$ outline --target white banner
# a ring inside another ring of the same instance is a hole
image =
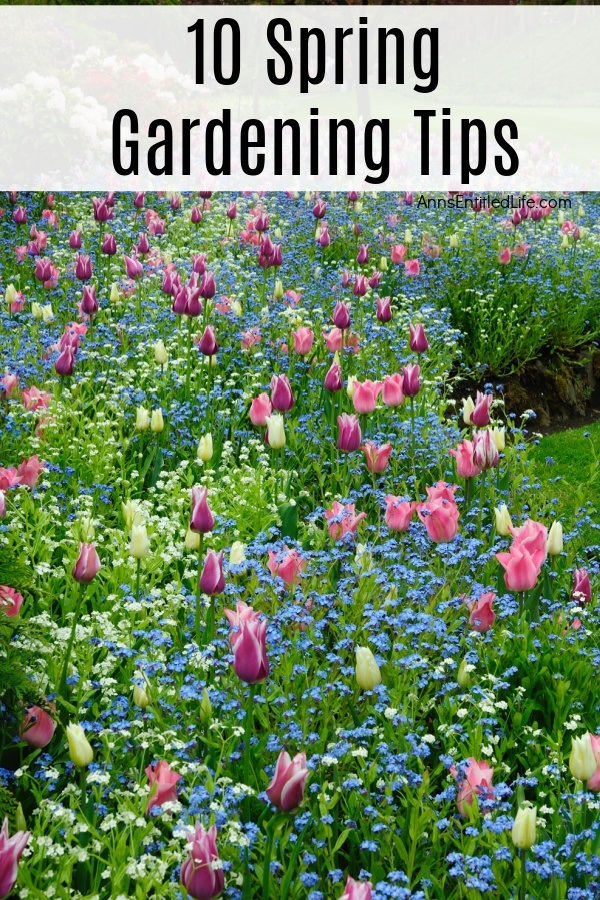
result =
[[[333,190],[517,190],[528,187],[543,191],[600,189],[600,9],[592,6],[558,7],[35,7],[0,7],[0,25],[7,50],[0,61],[0,189]],[[232,51],[238,34],[240,41],[239,62]]]

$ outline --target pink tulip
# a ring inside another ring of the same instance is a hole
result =
[[[591,588],[589,574],[585,568],[573,570],[573,586],[571,594],[572,601],[581,605],[585,605],[591,602]]]
[[[493,400],[493,396],[491,393],[485,394],[481,392],[477,391],[475,407],[470,417],[472,423],[479,428],[489,425],[491,421],[490,415],[490,411]]]
[[[592,748],[596,761],[596,771],[587,782],[587,790],[596,792],[600,791],[600,736],[594,735],[590,733],[590,737]]]
[[[259,621],[261,615],[254,608],[243,601],[236,601],[236,607],[235,611],[225,608],[224,612],[228,620],[231,629],[229,639],[232,648],[240,637],[240,623],[247,621]]]
[[[405,275],[412,277],[417,277],[420,272],[420,261],[416,259],[409,260],[405,260]]]
[[[449,542],[456,536],[458,529],[459,510],[455,503],[443,498],[419,504],[417,508],[417,513],[420,519],[425,526],[430,539],[437,543]]]
[[[418,365],[410,364],[402,368],[403,378],[403,392],[405,396],[411,397],[416,395],[420,389],[420,368]]]
[[[332,352],[337,352],[343,349],[344,336],[343,331],[335,327],[327,334],[323,332],[323,335],[327,349]]]
[[[469,619],[469,624],[471,629],[480,633],[484,633],[488,631],[495,621],[496,615],[492,608],[493,603],[496,598],[494,593],[489,592],[481,595],[479,599],[469,603],[469,608],[470,612]]]
[[[521,527],[511,527],[510,532],[513,537],[513,547],[527,550],[532,557],[535,565],[540,569],[547,557],[547,548],[548,530],[544,524],[528,519]]]
[[[387,469],[389,462],[389,458],[393,448],[391,444],[387,443],[378,447],[373,442],[367,441],[361,448],[365,454],[366,464],[369,472],[379,474]]]
[[[332,318],[334,326],[342,331],[349,328],[351,321],[349,307],[342,301],[338,301],[335,306]]]
[[[373,412],[377,404],[377,399],[382,390],[383,385],[382,382],[374,382],[368,379],[363,382],[354,379],[354,391],[352,399],[354,408],[357,413],[366,414]]]
[[[341,367],[337,361],[334,361],[326,374],[324,381],[324,386],[327,391],[331,393],[337,392],[341,390],[343,386]]]
[[[194,206],[191,211],[190,219],[193,224],[199,224],[202,220],[203,217],[201,209],[197,206]]]
[[[19,831],[9,838],[8,818],[5,818],[0,833],[0,897],[5,898],[9,896],[16,885],[19,861],[30,837],[30,832]]]
[[[214,518],[208,504],[208,492],[206,487],[194,486],[191,490],[191,494],[192,510],[189,525],[190,530],[197,533],[205,534],[211,532],[214,527]]]
[[[486,799],[493,796],[492,782],[494,770],[487,762],[478,762],[474,757],[470,757],[465,772],[465,780],[460,784],[457,799],[457,806],[461,815],[467,817],[467,807],[472,806],[475,795],[480,796]],[[450,770],[452,775],[456,778],[457,770],[453,765]]]
[[[400,244],[393,247],[391,253],[391,259],[393,263],[398,264],[403,263],[407,252],[407,247]]]
[[[4,394],[5,397],[15,396],[18,390],[18,378],[17,374],[7,373],[0,377],[0,392]]]
[[[333,540],[338,540],[344,537],[347,533],[355,534],[358,526],[361,521],[366,518],[366,513],[355,514],[355,504],[350,504],[344,505],[335,500],[331,509],[326,510],[325,517],[329,523],[328,528],[330,536]]]
[[[269,664],[266,652],[266,638],[267,620],[265,618],[260,620],[255,619],[241,620],[239,626],[239,635],[233,647],[234,656],[233,667],[236,674],[242,681],[251,685],[265,680],[269,674]]]
[[[422,353],[428,350],[429,344],[422,323],[418,323],[415,325],[409,325],[410,338],[409,343],[412,351],[418,353]]]
[[[215,296],[216,288],[215,279],[213,273],[209,272],[205,272],[202,277],[200,288],[200,295],[206,299],[211,299]]]
[[[320,246],[326,248],[330,246],[331,242],[331,238],[328,229],[328,225],[325,223],[323,223],[320,229],[317,241]]]
[[[46,257],[37,257],[35,261],[35,271],[34,275],[37,280],[46,283],[52,276],[52,263],[50,259]]]
[[[223,558],[224,554],[222,550],[217,554],[214,550],[209,548],[200,578],[200,588],[203,593],[214,596],[223,592],[225,587],[225,582],[223,572]]]
[[[467,440],[463,440],[457,447],[449,450],[449,453],[455,457],[458,477],[465,479],[478,476],[481,472],[480,468],[476,466],[473,460],[473,454],[474,446],[472,441]]]
[[[41,472],[44,471],[45,463],[38,458],[37,454],[22,461],[17,470],[17,475],[20,480],[20,485],[33,489],[36,485],[39,479]]]
[[[529,551],[514,544],[509,551],[496,554],[497,559],[505,570],[504,578],[507,590],[519,592],[531,590],[535,587],[540,572],[541,564],[537,565]]]
[[[287,587],[293,587],[298,583],[300,574],[306,567],[306,562],[295,549],[291,550],[284,544],[281,552],[277,553],[269,549],[267,567],[273,576],[277,575],[282,578]]]
[[[10,467],[8,468],[0,468],[0,489],[4,492],[13,487],[19,486],[21,482],[16,467]]]
[[[376,305],[376,317],[381,323],[386,323],[392,320],[393,315],[391,305],[391,297],[378,297]]]
[[[368,281],[368,286],[374,290],[378,288],[380,284],[382,276],[380,272],[375,269]],[[389,314],[389,320],[392,316],[390,307]],[[377,298],[386,301],[390,298]]]
[[[177,799],[177,791],[176,784],[183,777],[174,771],[166,761],[160,761],[159,762],[148,766],[145,770],[151,789],[150,795],[146,809],[147,815],[153,807],[161,807],[167,802],[175,802]]]
[[[385,521],[391,531],[400,532],[408,531],[413,515],[418,505],[415,501],[412,502],[404,501],[399,497],[390,494],[386,498],[386,504]]]
[[[314,206],[312,211],[315,218],[320,219],[324,217],[326,213],[327,208],[327,204],[323,200],[319,198]]]
[[[11,618],[17,617],[23,603],[23,597],[19,592],[8,586],[0,585],[0,612]]]
[[[200,823],[196,823],[194,832],[189,833],[187,839],[189,846],[189,855],[181,867],[181,883],[188,896],[197,900],[211,900],[220,896],[224,889],[224,875],[220,862],[216,845],[217,829],[214,825],[206,832]]]
[[[404,401],[403,385],[404,381],[403,377],[399,372],[390,376],[385,376],[383,381],[382,398],[385,405],[389,407],[396,407],[402,405]]]
[[[368,290],[368,286],[367,281],[364,275],[358,273],[354,280],[353,292],[355,296],[365,296]]]
[[[272,804],[284,812],[291,812],[298,808],[303,800],[305,785],[309,772],[306,766],[306,754],[303,752],[296,754],[292,760],[286,750],[280,753],[277,761],[274,775],[265,792]]]
[[[359,448],[362,438],[359,420],[355,415],[349,415],[345,413],[338,417],[338,432],[337,449],[343,452],[352,452]]]
[[[29,411],[48,407],[53,396],[47,392],[41,391],[35,387],[29,387],[31,388],[26,388],[22,391],[21,398],[25,409]]]
[[[372,882],[360,882],[348,876],[343,895],[338,900],[372,900]]]
[[[499,453],[490,430],[473,431],[473,464],[482,470],[486,470],[496,467],[499,462]]]
[[[292,390],[288,379],[286,375],[273,375],[271,381],[271,400],[272,408],[277,412],[286,412],[292,409],[294,405],[294,400]]]
[[[433,486],[426,487],[426,491],[428,496],[428,502],[443,499],[447,500],[448,502],[455,503],[455,493],[458,488],[458,484],[450,485],[441,479]]]
[[[14,222],[18,225],[22,225],[26,223],[27,219],[27,215],[26,211],[23,206],[19,206],[15,208],[13,214],[13,218]]]
[[[81,543],[78,558],[72,570],[72,576],[74,580],[81,584],[89,584],[97,575],[101,565],[94,543]]]
[[[41,749],[47,746],[50,742],[54,734],[56,727],[56,722],[45,710],[35,704],[27,709],[19,735],[20,739],[24,741],[32,748]]]
[[[92,265],[90,257],[86,255],[78,254],[75,270],[75,276],[78,280],[87,281],[92,278]]]
[[[210,357],[216,354],[219,348],[213,326],[207,325],[198,344],[198,348],[201,354],[205,356]]]
[[[235,220],[237,216],[237,207],[235,202],[231,202],[226,212],[226,216],[231,220]]]
[[[501,265],[508,265],[511,260],[511,252],[510,248],[505,248],[499,253],[498,260]]]
[[[263,392],[257,397],[252,400],[250,407],[249,414],[252,424],[257,427],[265,427],[267,423],[266,420],[271,415],[272,407],[270,400],[267,394]]]
[[[124,259],[127,277],[131,279],[136,279],[142,276],[144,271],[142,263],[137,258],[135,255],[130,256],[124,255]]]
[[[301,327],[292,333],[294,348],[294,352],[300,355],[307,355],[312,348],[314,340],[314,333],[310,327]]]
[[[136,192],[133,202],[135,208],[140,209],[144,207],[145,203],[145,192]]]
[[[4,492],[0,489],[0,520],[6,516],[6,501]]]

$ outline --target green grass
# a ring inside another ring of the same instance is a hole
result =
[[[592,516],[597,522],[600,509],[600,420],[590,425],[575,429],[570,429],[544,437],[530,452],[535,474],[544,486],[542,490],[558,499],[557,515],[566,525],[574,521],[581,506],[590,500],[594,509]],[[593,540],[597,542],[597,533]]]

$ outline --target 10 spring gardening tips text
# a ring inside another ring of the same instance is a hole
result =
[[[112,161],[115,172],[122,177],[148,172],[152,176],[192,175],[229,176],[233,170],[250,177],[261,175],[283,176],[358,175],[371,185],[385,185],[395,159],[395,117],[400,99],[410,90],[418,97],[434,94],[440,83],[440,28],[422,27],[409,34],[397,27],[369,27],[367,16],[360,16],[358,28],[339,26],[326,32],[318,27],[295,27],[284,17],[270,18],[265,30],[266,52],[256,50],[252,55],[252,68],[246,71],[242,30],[236,18],[224,17],[209,26],[202,17],[187,28],[195,57],[195,83],[206,88],[196,109],[178,120],[163,117],[144,120],[133,108],[120,108],[112,118]],[[403,127],[412,128],[418,149],[421,175],[453,176],[463,185],[492,169],[506,178],[518,173],[517,124],[509,117],[486,123],[482,118],[454,117],[450,107],[426,108],[419,104]],[[253,115],[243,119],[239,99],[235,111],[230,106],[215,110],[219,95],[250,86],[255,90]],[[389,117],[371,117],[368,111],[368,85],[397,86],[402,92],[389,93]],[[343,109],[341,91],[355,89],[357,103],[350,93],[344,95],[349,112],[339,118],[320,115],[315,94],[329,92],[340,99],[335,108]],[[311,100],[307,115],[289,115],[290,105],[307,97]],[[256,113],[256,92],[269,99],[269,116]]]

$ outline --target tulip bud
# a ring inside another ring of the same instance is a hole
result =
[[[137,410],[136,417],[135,430],[142,431],[147,430],[150,426],[150,418],[149,414],[147,410],[144,406],[140,406]]]
[[[346,393],[348,397],[352,400],[354,396],[356,388],[355,385],[355,381],[353,377],[348,378]]]
[[[379,270],[383,272],[386,272],[388,268],[388,264],[387,257],[383,256],[380,258],[379,265]]]
[[[93,761],[93,750],[87,739],[81,726],[77,724],[69,724],[66,729],[66,733],[71,761],[78,767],[86,767]]]
[[[17,299],[18,293],[16,289],[12,283],[7,286],[5,293],[5,302],[8,307]]]
[[[449,245],[451,249],[456,249],[458,248],[459,240],[458,234],[455,233],[450,236],[449,241]]]
[[[126,502],[122,502],[122,511],[126,526],[129,530],[134,524],[138,524],[142,519],[142,513],[138,502],[134,500],[130,500]]]
[[[133,701],[136,706],[141,709],[147,708],[151,703],[150,699],[144,688],[139,685],[135,685],[133,689]]]
[[[470,684],[470,677],[469,670],[471,667],[468,663],[466,658],[464,658],[461,663],[458,670],[457,677],[457,682],[460,687],[464,689],[468,688]]]
[[[31,311],[33,316],[36,321],[41,321],[43,317],[43,307],[37,302],[33,301],[31,304]]]
[[[537,812],[536,807],[529,805],[520,807],[515,818],[511,833],[513,844],[520,849],[528,849],[534,845],[536,841],[536,824]]]
[[[164,422],[162,410],[158,408],[154,409],[152,413],[150,427],[152,432],[157,433],[161,433],[164,428]]]
[[[506,443],[505,438],[505,428],[499,428],[495,426],[491,431],[492,437],[493,440],[499,453],[504,451]]]
[[[569,247],[569,241],[568,236],[567,234],[563,234],[561,240],[561,245],[562,249],[568,249]]]
[[[206,724],[212,719],[212,707],[206,686],[203,691],[202,698],[200,702],[199,716],[201,724]]]
[[[239,300],[232,300],[229,307],[231,312],[238,317],[242,315],[242,306]]]
[[[558,214],[557,219],[558,224],[560,225],[564,224],[565,220],[565,215],[564,211],[560,210]]]
[[[84,543],[89,543],[93,542],[95,535],[95,530],[93,520],[88,517],[83,517],[79,523],[79,534],[80,540]]]
[[[197,451],[197,458],[203,462],[207,462],[210,461],[213,455],[213,442],[211,433],[207,433],[200,439]]]
[[[380,670],[370,649],[366,647],[356,647],[356,679],[360,689],[366,691],[372,690],[376,686],[381,683],[381,675]]]
[[[190,551],[198,551],[200,544],[200,538],[199,533],[195,532],[188,528],[185,539],[184,544],[185,548]]]
[[[159,339],[154,345],[154,354],[156,363],[162,366],[166,364],[168,360],[168,354],[165,346],[163,341]]]
[[[468,426],[472,425],[471,416],[474,411],[475,405],[473,400],[470,396],[463,400],[463,422]]]
[[[406,245],[410,245],[413,241],[413,237],[411,229],[407,228],[405,231],[404,238],[404,242]]]
[[[42,319],[45,324],[53,320],[54,316],[53,309],[51,304],[47,304],[42,307]]]
[[[275,283],[274,294],[274,298],[278,300],[282,299],[284,295],[284,290],[282,282],[279,278]]]
[[[120,300],[121,296],[117,283],[113,283],[110,294],[110,303],[116,303]]]
[[[245,550],[245,546],[241,541],[236,541],[231,545],[229,559],[229,566],[236,565],[240,565],[246,561]]]
[[[286,440],[283,415],[274,413],[266,418],[267,432],[267,440],[270,447],[276,450],[281,449],[286,445]]]
[[[569,768],[574,778],[580,781],[587,781],[596,773],[596,760],[592,745],[590,734],[587,733],[579,738],[572,737],[572,749],[569,761]]]
[[[101,566],[99,558],[93,543],[81,543],[78,558],[73,568],[72,573],[74,580],[81,584],[87,585],[96,577]]]
[[[503,504],[494,510],[495,516],[496,531],[501,536],[508,536],[511,532],[512,524],[508,510],[505,504]]]
[[[130,547],[130,556],[135,559],[140,560],[149,554],[150,542],[145,525],[141,524],[134,524],[131,530]]]
[[[562,525],[559,521],[555,521],[552,525],[549,532],[547,542],[547,553],[551,556],[556,556],[563,552],[563,532]]]

